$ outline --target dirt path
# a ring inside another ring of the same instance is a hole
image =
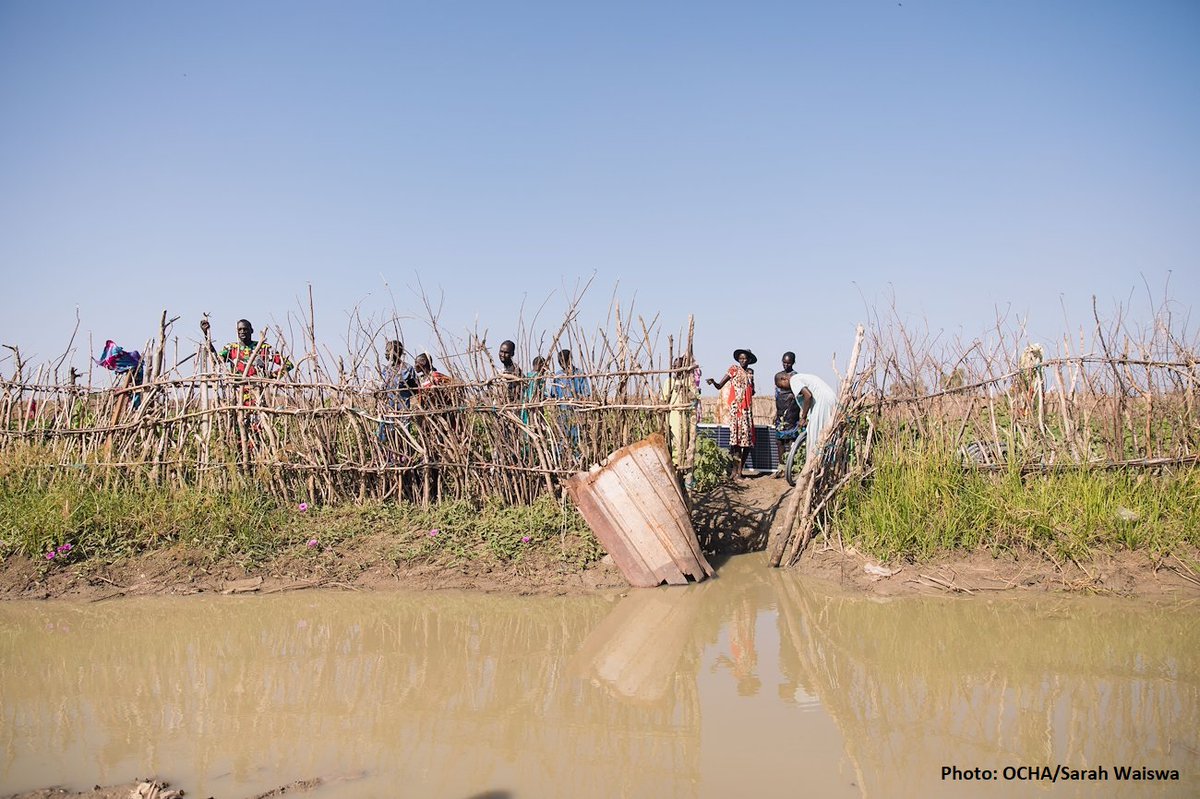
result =
[[[848,547],[820,538],[810,543],[796,568],[800,573],[834,583],[850,591],[886,596],[921,594],[986,594],[1040,591],[1082,591],[1151,598],[1200,598],[1200,577],[1184,559],[1168,558],[1155,562],[1146,552],[1120,552],[1098,556],[1086,563],[1059,563],[1038,555],[994,556],[988,552],[960,553],[923,564],[881,564]],[[693,520],[703,547],[717,556],[764,550],[772,529],[781,519],[789,488],[785,481],[762,476],[719,487],[699,498],[693,509]],[[1200,560],[1200,553],[1191,553],[1192,564]]]

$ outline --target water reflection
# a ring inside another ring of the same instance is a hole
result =
[[[505,791],[513,797],[546,795],[707,797],[732,795],[913,796],[962,794],[963,786],[940,782],[940,766],[1131,764],[1180,769],[1184,782],[1151,786],[1151,795],[1196,795],[1200,719],[1200,630],[1195,607],[1156,607],[1091,599],[875,601],[839,595],[749,556],[727,562],[719,579],[684,588],[631,592],[625,597],[543,598],[317,594],[136,600],[84,606],[62,603],[0,605],[0,787],[12,791],[58,783],[79,787],[159,773],[204,795],[244,798],[297,779],[322,776],[330,782],[305,795],[338,797],[410,795],[460,797]],[[1055,785],[1056,795],[1148,795],[1144,785]],[[1029,785],[1010,784],[996,794],[1028,793]]]
[[[668,693],[677,677],[694,684],[695,664],[699,653],[692,640],[696,617],[702,604],[703,592],[684,587],[650,591],[635,591],[620,600],[616,607],[590,632],[572,662],[573,670],[619,699],[651,703],[659,701]]]
[[[1200,717],[1200,636],[1195,607],[1156,608],[1103,599],[1045,598],[1035,601],[902,600],[883,604],[822,594],[778,573],[774,579],[780,595],[781,665],[789,680],[782,690],[816,694],[845,737],[846,749],[862,775],[864,794],[918,797],[940,787],[949,795],[963,787],[941,785],[936,769],[940,763],[990,767],[1064,764],[1078,769],[1127,764],[1179,769],[1187,783],[1159,786],[1162,795],[1195,795],[1199,783],[1195,768]],[[1109,783],[1097,791],[1093,785],[1078,789],[1079,795],[1146,795],[1143,785]],[[895,766],[899,763],[927,763],[923,780],[896,781]]]

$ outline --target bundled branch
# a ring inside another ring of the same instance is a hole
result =
[[[1163,302],[1146,328],[1133,328],[1119,309],[1114,320],[1104,320],[1094,308],[1093,325],[1056,343],[1056,352],[1028,338],[1023,325],[1007,327],[1001,318],[990,334],[970,342],[941,342],[926,331],[907,327],[893,310],[891,319],[875,322],[865,342],[860,328],[861,360],[852,363],[842,384],[838,413],[821,446],[825,456],[806,465],[770,549],[772,565],[794,565],[811,537],[825,525],[844,487],[870,480],[875,455],[884,448],[893,453],[931,453],[968,471],[1026,475],[1066,470],[1191,468],[1200,463],[1200,419],[1196,402],[1200,386],[1200,342],[1173,317],[1171,303]]]
[[[290,337],[281,327],[265,333],[273,350],[297,361],[293,369],[269,375],[236,374],[212,356],[209,341],[182,345],[164,311],[157,335],[145,343],[140,369],[115,378],[109,386],[61,380],[49,364],[32,371],[19,357],[13,375],[0,381],[0,456],[11,468],[37,471],[39,480],[80,479],[111,485],[133,480],[227,490],[252,481],[284,497],[322,502],[400,499],[422,502],[444,499],[496,497],[523,504],[557,488],[557,480],[604,458],[612,451],[654,432],[667,432],[670,412],[692,412],[693,402],[663,388],[692,369],[690,326],[682,353],[671,336],[665,359],[659,351],[658,319],[647,321],[614,303],[608,324],[589,334],[580,323],[576,295],[556,329],[536,334],[520,322],[522,377],[499,374],[485,330],[457,337],[439,327],[435,303],[424,300],[431,337],[440,346],[428,355],[447,381],[401,392],[385,384],[384,342],[401,338],[400,318],[364,319],[355,310],[347,330],[345,353],[320,352],[310,302],[306,320],[289,320],[303,335]],[[556,352],[570,348],[575,374],[557,375]],[[567,378],[586,390],[554,391]],[[536,373],[529,364],[539,354],[547,365]],[[683,366],[670,367],[676,355],[683,355]],[[303,355],[290,345],[302,341]]]
[[[1021,325],[1006,329],[1000,319],[991,335],[964,346],[960,341],[939,349],[925,337],[895,322],[871,341],[870,386],[881,430],[956,453],[968,468],[994,469],[1000,466],[1026,471],[1179,462],[1192,462],[1200,446],[1200,423],[1196,402],[1200,379],[1199,342],[1175,323],[1169,302],[1161,304],[1148,328],[1132,329],[1120,309],[1112,321],[1104,321],[1095,309],[1092,327],[1057,341],[1055,350],[1029,339]]]

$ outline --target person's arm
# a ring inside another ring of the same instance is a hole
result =
[[[726,373],[719,382],[715,381],[711,378],[708,378],[706,382],[715,387],[719,391],[729,380],[731,376],[731,371]]]
[[[210,323],[206,315],[200,320],[200,327],[208,347],[215,359],[219,362],[222,360],[214,346],[210,334]]]
[[[811,392],[808,387],[802,387],[799,394],[796,399],[801,409],[798,426],[804,429],[807,425],[809,411],[813,406],[815,401]]]

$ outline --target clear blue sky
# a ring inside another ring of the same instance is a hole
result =
[[[709,376],[727,367],[734,347],[750,347],[771,370],[785,348],[798,352],[800,368],[828,376],[833,351],[843,360],[867,306],[894,295],[901,311],[951,335],[975,336],[1002,310],[1029,317],[1032,335],[1048,341],[1063,330],[1063,304],[1075,326],[1089,322],[1092,293],[1104,309],[1129,298],[1145,309],[1145,282],[1192,310],[1200,291],[1200,3],[916,0],[747,3],[379,2],[0,2],[0,343],[17,345],[35,362],[58,357],[80,313],[79,365],[109,337],[134,348],[154,333],[162,308],[182,317],[177,330],[192,337],[201,312],[211,312],[217,339],[232,339],[236,318],[282,322],[313,284],[321,338],[336,351],[352,306],[370,313],[391,309],[385,278],[403,314],[420,312],[409,286],[446,291],[442,322],[455,331],[479,322],[494,343],[510,334],[523,301],[533,306],[558,289],[542,320],[557,320],[563,288],[594,276],[588,324],[596,324],[613,291],[674,331],[695,313],[698,357]],[[415,324],[404,331],[410,350],[433,345]]]

